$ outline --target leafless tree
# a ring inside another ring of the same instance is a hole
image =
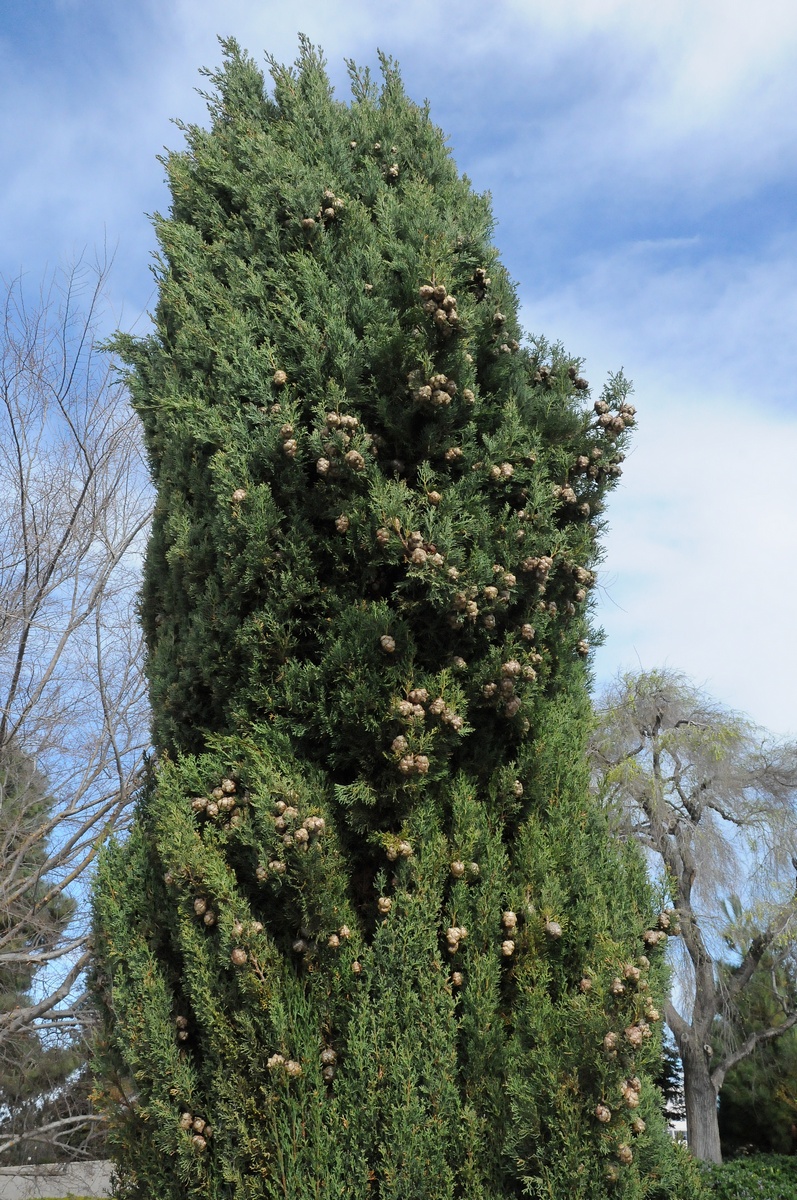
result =
[[[140,775],[148,728],[139,633],[134,608],[142,540],[149,519],[150,491],[134,415],[109,357],[97,349],[95,335],[102,304],[106,268],[82,263],[58,277],[30,303],[23,280],[4,286],[0,354],[0,1162],[38,1148],[51,1155],[89,1153],[97,1119],[88,1108],[88,1090],[63,1083],[69,1053],[79,1074],[80,1044],[92,1023],[82,983],[90,954],[87,894],[91,866],[108,832],[122,828]],[[47,1063],[58,1060],[61,1083],[48,1090]],[[36,1078],[40,1098],[31,1101],[31,1078]]]
[[[779,1017],[770,1028],[753,1031],[740,1026],[738,1003],[753,979],[793,952],[797,936],[795,865],[797,861],[797,746],[773,739],[743,717],[713,701],[677,672],[658,671],[626,675],[597,705],[597,727],[590,746],[596,786],[621,834],[637,840],[658,867],[675,909],[671,919],[682,935],[674,963],[675,989],[664,1011],[682,1059],[689,1147],[698,1159],[721,1162],[716,1102],[728,1071],[761,1043],[779,1036],[797,1023],[796,997],[778,993]],[[734,936],[742,941],[739,961],[727,968],[728,900],[740,896],[744,912]],[[713,1048],[718,1028],[735,1035],[716,1055]]]

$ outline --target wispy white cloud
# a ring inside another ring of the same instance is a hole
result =
[[[522,286],[524,323],[533,330],[555,329],[572,349],[585,355],[599,372],[623,366],[637,381],[642,375],[657,382],[659,395],[700,394],[746,401],[754,409],[763,405],[797,414],[797,373],[793,369],[793,348],[797,319],[797,229],[786,235],[776,234],[754,255],[705,245],[700,237],[631,242],[608,251],[587,253],[571,265],[570,279],[544,291]]]
[[[794,93],[792,65],[797,44],[797,10],[785,0],[761,0],[754,7],[736,0],[661,0],[656,5],[640,4],[635,0],[566,0],[556,5],[542,5],[533,0],[511,0],[507,7],[531,28],[544,30],[554,44],[564,39],[597,36],[616,45],[619,57],[643,63],[641,122],[659,130],[659,140],[670,141],[700,129],[725,126],[729,115],[746,110],[754,124],[763,111],[778,106],[783,97]],[[785,111],[783,124],[790,123]]]
[[[571,350],[585,355],[590,379],[598,384],[607,371],[622,366],[634,378],[639,419],[620,488],[611,499],[598,617],[608,637],[595,662],[600,682],[618,670],[669,665],[687,672],[733,706],[750,712],[758,722],[782,733],[797,733],[797,643],[792,630],[793,595],[797,594],[797,516],[792,479],[797,456],[797,376],[792,365],[797,312],[797,237],[773,237],[757,259],[742,253],[706,256],[695,239],[629,244],[612,254],[588,256],[566,285],[535,297],[524,305],[525,324],[536,330],[555,329]]]
[[[751,713],[760,723],[779,733],[797,735],[797,693],[794,686],[797,652],[794,634],[794,597],[797,592],[797,536],[792,465],[797,462],[797,420],[759,413],[719,396],[688,395],[662,398],[644,418],[636,449],[628,458],[622,487],[611,503],[599,613],[608,641],[597,657],[598,677],[605,679],[617,670],[668,665],[682,669],[731,706]]]

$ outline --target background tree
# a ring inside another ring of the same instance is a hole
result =
[[[100,1063],[122,1196],[437,1199],[453,1197],[691,1196],[690,1177],[669,1144],[646,1070],[658,1060],[656,994],[663,950],[652,930],[644,866],[635,847],[616,848],[589,793],[584,738],[590,713],[585,684],[586,610],[604,494],[619,472],[621,436],[635,414],[620,376],[588,411],[578,361],[540,340],[521,349],[515,292],[492,247],[489,205],[458,176],[440,132],[404,94],[394,65],[384,59],[382,88],[352,66],[353,103],[335,101],[319,55],[305,42],[295,70],[272,63],[273,95],[255,65],[230,41],[210,98],[211,128],[186,127],[187,148],[165,158],[173,206],[156,224],[162,254],[154,334],[121,342],[158,492],[142,600],[158,759],[129,839],[104,857],[97,895],[97,991],[105,1007],[107,1048]]]
[[[0,351],[0,739],[0,1154],[9,1159],[91,1154],[98,1120],[88,1105],[85,1040],[93,1020],[82,983],[90,952],[86,878],[102,839],[122,821],[140,773],[148,726],[138,634],[132,611],[141,539],[150,512],[149,488],[141,462],[137,423],[107,356],[95,351],[94,336],[105,271],[80,264],[32,301],[21,280],[5,288]]]
[[[797,1151],[797,1137],[794,1132],[797,1115],[794,1081],[797,1077],[797,1028],[792,1027],[781,1036],[759,1042],[749,1055],[730,1069],[724,1081],[719,1103],[719,1129],[723,1154],[755,1151],[784,1154]],[[722,1014],[716,1025],[714,1036],[715,1054],[724,1054],[745,1042],[751,1031],[764,1031],[787,1021],[797,1006],[797,982],[792,946],[789,953],[766,954],[748,987],[738,996],[733,1010]],[[732,896],[726,904],[729,921],[723,938],[732,957],[721,970],[729,977],[743,957],[745,950],[759,933],[737,897]]]
[[[797,751],[793,745],[774,741],[744,718],[718,705],[674,671],[628,674],[600,700],[591,751],[598,790],[618,830],[644,847],[659,867],[676,910],[662,915],[661,925],[680,931],[682,952],[675,960],[677,986],[674,998],[665,1004],[665,1014],[682,1058],[689,1146],[698,1158],[721,1162],[716,1100],[728,1072],[762,1044],[782,1035],[797,1022],[794,997],[781,992],[786,1007],[768,1027],[743,1022],[752,990],[790,955],[797,916],[793,871],[797,848]],[[721,937],[728,924],[725,903],[730,893],[740,894],[750,922],[737,924],[740,960],[728,968],[723,962],[728,948]],[[731,1038],[714,1054],[718,1019]]]
[[[680,1057],[671,1036],[665,1036],[662,1040],[662,1053],[660,1069],[654,1074],[654,1081],[662,1096],[663,1112],[671,1130],[674,1123],[684,1121],[685,1115],[683,1089],[683,1080]]]
[[[48,882],[40,876],[47,849],[38,835],[42,823],[50,817],[54,803],[47,794],[46,783],[30,761],[7,745],[0,764],[0,836],[3,850],[2,861],[5,869],[16,860],[20,865],[17,875],[31,881],[38,878],[38,912],[33,916],[30,896],[22,896],[22,903],[12,901],[0,916],[0,929],[5,936],[13,930],[14,940],[6,946],[17,954],[8,966],[0,969],[0,1012],[6,1016],[31,1005],[31,990],[37,968],[34,957],[39,946],[62,942],[75,910],[75,901],[61,892],[45,900]],[[6,1137],[10,1131],[6,1123],[12,1113],[14,1131],[42,1125],[39,1110],[44,1096],[65,1086],[66,1079],[79,1067],[80,1060],[60,1038],[46,1048],[32,1025],[25,1025],[5,1043],[0,1088],[0,1111],[3,1115]],[[17,1146],[17,1156],[27,1159],[32,1147],[21,1141]]]

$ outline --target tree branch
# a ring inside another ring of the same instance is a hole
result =
[[[729,1070],[752,1053],[757,1046],[781,1036],[797,1024],[797,1010],[794,1010],[781,1025],[772,1026],[765,1030],[752,1032],[738,1048],[724,1057],[711,1074],[712,1080],[719,1091]]]
[[[49,1135],[56,1131],[62,1132],[68,1129],[95,1124],[105,1124],[105,1117],[93,1114],[81,1114],[55,1120],[37,1128],[26,1130],[18,1134],[6,1138],[0,1142],[0,1154],[5,1153],[16,1146],[26,1141],[49,1142],[53,1140]]]
[[[17,1008],[8,1013],[0,1014],[0,1044],[22,1029],[33,1026],[35,1021],[44,1014],[53,1012],[62,999],[66,997],[88,964],[90,957],[88,950],[78,959],[59,986],[38,1003],[24,1008]]]

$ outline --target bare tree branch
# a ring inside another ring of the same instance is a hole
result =
[[[71,1019],[72,1010],[61,1010],[56,1007],[67,997],[89,962],[89,953],[84,951],[56,989],[50,991],[36,1004],[12,1010],[6,1023],[4,1031],[6,1038],[24,1028],[34,1028],[34,1023],[46,1013],[50,1018],[50,1028],[57,1028],[62,1017],[68,1013]]]
[[[92,1011],[80,998],[89,953],[87,894],[89,872],[103,840],[126,824],[148,742],[148,719],[140,637],[134,611],[141,554],[151,508],[150,484],[142,458],[137,422],[112,362],[95,345],[106,271],[80,262],[30,303],[20,280],[6,286],[0,318],[0,822],[0,1156],[28,1140],[50,1136],[54,1152],[77,1146],[73,1131],[96,1122],[86,1108],[87,1089],[81,1095],[82,1112],[61,1113],[42,1130],[43,1113],[72,1103],[56,1090],[40,1113],[28,1094],[33,1062],[65,1066],[79,1061],[78,1042],[91,1033]]]
[[[728,1071],[734,1066],[752,1053],[758,1046],[781,1036],[797,1024],[797,1010],[793,1010],[782,1023],[762,1031],[751,1032],[742,1044],[733,1051],[725,1055],[721,1061],[711,1074],[712,1079],[718,1092],[721,1088]]]
[[[28,1131],[0,1140],[0,1154],[25,1141],[52,1141],[51,1134],[55,1131],[61,1132],[67,1129],[102,1122],[105,1118],[92,1114],[83,1114],[78,1116],[62,1118],[42,1125],[37,1129]]]

